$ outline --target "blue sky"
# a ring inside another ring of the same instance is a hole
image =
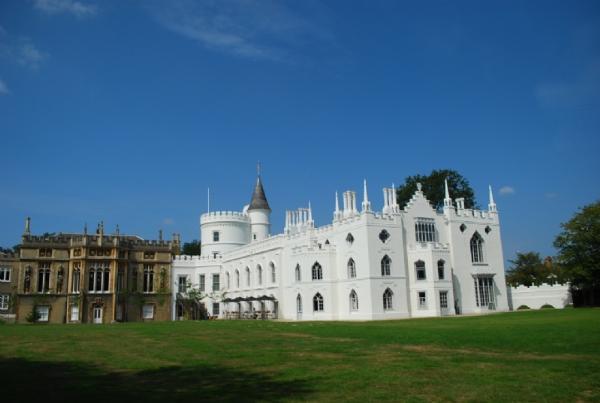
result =
[[[27,215],[32,217],[32,233],[82,231],[85,223],[93,229],[101,219],[109,233],[119,224],[121,232],[155,240],[161,227],[166,237],[177,231],[184,242],[199,238],[199,215],[207,211],[207,187],[211,190],[211,210],[240,211],[251,199],[259,159],[264,187],[272,210],[272,234],[282,232],[286,211],[311,204],[318,227],[332,221],[335,191],[357,190],[361,202],[363,179],[367,180],[373,209],[382,210],[382,187],[401,184],[408,175],[431,173],[432,169],[455,169],[468,179],[482,208],[488,205],[488,185],[492,185],[500,214],[505,259],[513,258],[516,251],[538,251],[543,255],[553,255],[552,241],[577,208],[600,199],[598,150],[600,141],[600,1],[529,2],[355,1],[89,1],[60,0],[0,1],[0,127],[3,180],[0,195],[0,246],[9,247],[19,242]]]

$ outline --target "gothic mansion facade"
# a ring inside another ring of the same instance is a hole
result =
[[[315,227],[310,206],[286,213],[286,225],[283,234],[270,236],[270,210],[259,175],[251,202],[242,212],[213,212],[202,215],[200,221],[202,247],[201,256],[173,256],[174,296],[185,292],[186,281],[199,284],[201,291],[226,291],[226,298],[206,298],[205,304],[212,315],[220,317],[243,317],[250,312],[269,312],[269,316],[291,320],[373,320],[450,315],[461,313],[483,313],[493,310],[508,310],[499,220],[491,189],[488,211],[464,209],[464,199],[457,199],[454,206],[446,187],[443,213],[433,209],[420,188],[402,210],[397,203],[394,188],[383,188],[383,208],[381,212],[372,211],[365,181],[363,201],[359,212],[355,191],[343,192],[343,209],[339,208],[338,195],[332,222],[322,227]],[[184,315],[177,298],[173,298],[173,320]]]

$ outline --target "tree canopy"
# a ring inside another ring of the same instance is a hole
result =
[[[530,286],[534,285],[538,286],[545,283],[549,284],[566,282],[562,268],[558,265],[554,264],[550,258],[543,262],[538,252],[531,252],[523,253],[517,252],[517,258],[514,260],[508,260],[513,266],[506,272],[506,281],[508,285],[515,286],[521,285]]]
[[[402,208],[406,205],[417,190],[417,183],[421,183],[423,192],[426,197],[434,208],[439,211],[443,209],[445,193],[445,180],[447,178],[450,195],[452,199],[465,198],[465,208],[478,208],[473,190],[466,179],[455,170],[444,169],[442,170],[434,170],[428,175],[416,175],[406,177],[404,184],[399,186],[396,192],[398,205]]]
[[[182,249],[182,253],[183,255],[187,255],[196,256],[201,254],[201,242],[197,240],[193,240],[192,242],[188,242],[184,243]]]
[[[589,290],[600,290],[600,285],[600,200],[578,209],[582,210],[575,214],[571,220],[560,225],[563,230],[556,238],[553,244],[558,251],[558,260],[571,280],[572,285],[578,289]]]

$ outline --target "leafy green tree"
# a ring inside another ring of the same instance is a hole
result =
[[[396,191],[398,203],[401,209],[408,203],[417,190],[417,183],[421,183],[423,193],[430,202],[434,209],[441,211],[443,208],[443,202],[445,195],[445,181],[447,178],[450,195],[454,201],[458,198],[465,198],[465,208],[479,208],[476,202],[474,192],[466,179],[455,170],[444,169],[442,170],[434,170],[428,175],[416,175],[406,177],[404,184],[400,185]]]
[[[506,273],[506,281],[508,285],[515,286],[521,285],[530,286],[534,285],[538,286],[542,284],[553,284],[557,282],[562,283],[566,282],[563,271],[561,266],[553,263],[552,259],[548,258],[543,262],[538,252],[531,252],[523,253],[517,252],[517,259],[508,261],[513,265]]]
[[[38,311],[38,304],[36,300],[34,300],[30,311],[27,317],[26,316],[26,321],[35,325],[35,323],[41,319],[41,315]]]
[[[581,208],[568,222],[560,224],[563,230],[555,239],[553,245],[558,251],[557,259],[564,269],[565,275],[569,277],[574,288],[585,291],[600,291],[600,200]]]
[[[192,242],[187,243],[187,242],[183,244],[182,253],[184,255],[190,255],[192,256],[197,255],[195,256],[200,255],[201,247],[201,242],[197,240],[193,240]]]

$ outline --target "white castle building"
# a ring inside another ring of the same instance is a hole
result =
[[[454,205],[446,186],[443,212],[436,212],[420,188],[403,209],[396,203],[395,188],[383,188],[383,207],[381,212],[372,211],[365,182],[360,212],[355,191],[343,192],[343,209],[339,208],[337,192],[332,223],[321,227],[315,227],[310,206],[286,213],[286,225],[283,234],[270,236],[270,208],[259,176],[249,205],[240,212],[213,212],[202,215],[200,221],[202,247],[201,256],[176,256],[173,261],[174,295],[185,291],[185,282],[190,281],[208,293],[214,290],[226,291],[226,302],[216,298],[204,300],[210,313],[221,318],[246,316],[254,310],[267,313],[271,317],[293,320],[373,320],[450,315],[461,313],[483,313],[493,310],[509,310],[508,306],[498,212],[491,191],[488,211],[464,209],[464,199],[457,199]],[[174,297],[173,319],[182,316],[183,309]]]

